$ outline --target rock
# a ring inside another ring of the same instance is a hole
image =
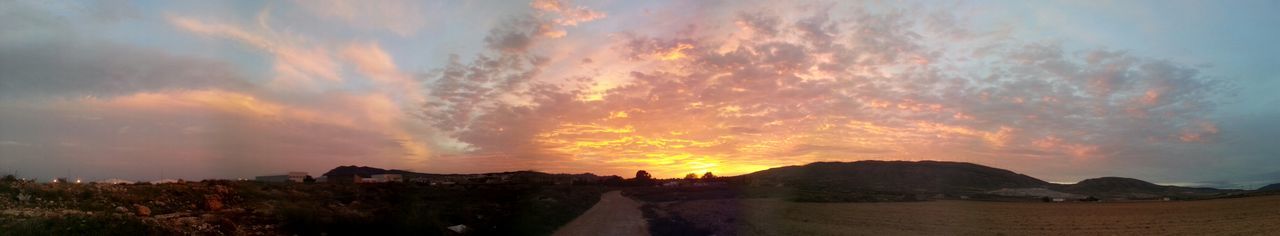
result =
[[[118,206],[114,209],[118,212],[123,213],[127,213],[128,211],[128,209],[123,206]]]
[[[206,221],[215,226],[218,230],[220,232],[225,235],[243,235],[246,233],[237,233],[241,231],[239,226],[234,222],[229,219],[223,217],[219,217],[213,220],[206,219]]]
[[[457,225],[446,227],[450,230],[456,233],[464,233],[468,231],[468,227],[466,225],[460,224],[458,225]]]
[[[220,195],[226,195],[230,194],[231,190],[229,187],[221,185],[214,185],[213,188],[214,192]]]
[[[189,214],[182,212],[176,212],[174,213],[164,214],[155,216],[156,219],[166,219],[182,217],[186,216]]]
[[[205,198],[205,210],[212,211],[216,211],[221,210],[224,206],[221,200],[221,198],[216,195],[206,195]]]
[[[138,216],[147,217],[151,215],[151,210],[147,207],[142,205],[136,204],[134,205],[137,210],[137,214]]]

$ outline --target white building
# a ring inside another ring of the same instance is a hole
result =
[[[366,179],[362,179],[362,182],[371,183],[376,183],[399,182],[403,182],[403,177],[399,174],[376,174],[371,176],[371,177]]]
[[[109,179],[100,181],[100,183],[111,184],[132,184],[136,182],[132,181],[120,179],[117,179],[113,178],[114,179]]]
[[[294,182],[299,183],[304,182],[308,172],[289,172],[285,175],[281,175],[259,176],[255,177],[255,181],[264,182],[278,183],[289,182]]]
[[[162,179],[160,180],[156,180],[149,182],[152,184],[162,184],[175,183],[179,183],[179,181],[175,179]]]

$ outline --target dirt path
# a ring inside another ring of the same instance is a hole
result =
[[[600,201],[580,216],[558,230],[552,235],[559,236],[582,236],[605,235],[621,236],[644,235],[649,235],[647,224],[639,208],[641,203],[624,196],[618,191],[612,191],[602,195]]]

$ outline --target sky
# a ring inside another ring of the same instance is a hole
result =
[[[1064,183],[1105,176],[1132,177],[1165,184],[1249,188],[1280,180],[1280,94],[1280,15],[1277,1],[567,1],[46,1],[0,0],[0,172],[44,179],[67,177],[90,179],[241,178],[298,170],[318,174],[344,164],[439,173],[473,173],[523,170],[629,176],[642,169],[664,178],[704,172],[731,175],[818,161],[931,160],[974,162]]]

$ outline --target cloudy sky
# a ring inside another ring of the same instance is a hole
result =
[[[437,1],[0,1],[0,171],[45,179],[62,176],[90,179],[235,178],[297,170],[318,174],[338,165],[362,165],[440,173],[464,173],[521,170],[629,175],[642,168],[664,178],[705,171],[728,175],[817,161],[893,160],[942,160],[972,162],[1004,168],[1061,183],[1102,176],[1134,177],[1161,183],[1247,187],[1280,179],[1280,57],[1280,3],[1273,1],[926,1],[922,2],[788,1]]]

